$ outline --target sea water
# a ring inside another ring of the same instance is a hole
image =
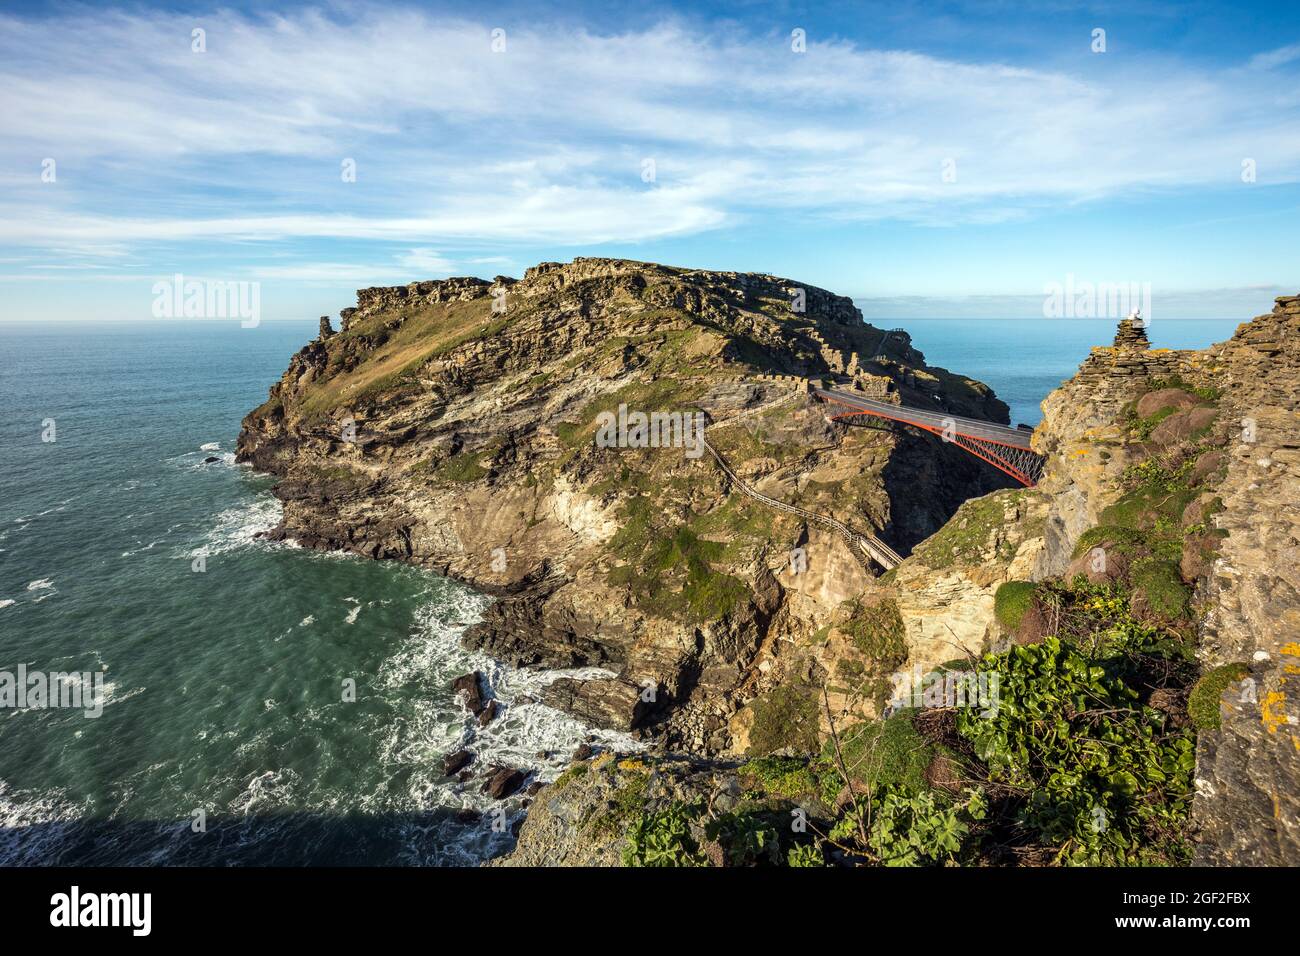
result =
[[[240,323],[181,321],[0,326],[0,669],[102,674],[103,713],[90,720],[82,709],[0,708],[0,864],[474,864],[510,848],[521,800],[498,804],[481,793],[479,780],[460,784],[441,775],[442,756],[465,745],[476,751],[478,768],[500,762],[552,780],[590,729],[543,704],[524,702],[562,672],[517,671],[460,648],[459,639],[487,600],[465,587],[414,568],[310,551],[257,538],[280,519],[271,479],[233,461],[241,416],[262,402],[295,351],[316,334],[315,322]],[[1038,404],[1096,345],[1109,342],[1113,321],[900,320],[931,363],[987,382],[1012,407],[1012,421],[1039,422]],[[484,730],[450,694],[449,681],[475,667],[488,675],[495,695],[511,707]],[[1150,329],[1154,346],[1201,347],[1230,335],[1235,322],[1161,320]]]

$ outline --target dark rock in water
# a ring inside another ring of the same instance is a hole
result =
[[[220,458],[216,456],[207,456],[204,460],[204,464],[214,463],[220,461]]]
[[[481,672],[475,671],[456,678],[452,683],[452,689],[471,712],[478,716],[483,710],[485,703],[481,687]]]
[[[490,775],[483,787],[483,791],[495,799],[504,799],[516,793],[522,785],[525,778],[524,773],[518,769],[506,767],[496,767],[491,770]]]
[[[456,774],[467,766],[473,760],[475,755],[470,751],[462,749],[444,757],[443,764],[443,769],[444,775],[451,776]]]
[[[473,778],[473,772],[468,770],[464,770],[456,775],[457,782],[463,783],[467,782]]]
[[[535,781],[527,786],[526,793],[529,797],[535,796],[544,786],[543,782]]]
[[[456,814],[457,821],[464,824],[474,824],[479,822],[481,818],[480,812],[471,809],[460,809]]]
[[[585,761],[590,759],[593,754],[593,748],[587,743],[583,743],[578,746],[573,755],[573,761]]]
[[[478,715],[478,722],[481,728],[487,726],[491,721],[497,717],[501,709],[499,701],[493,700],[486,703]]]

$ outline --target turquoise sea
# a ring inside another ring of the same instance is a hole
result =
[[[476,751],[481,767],[496,762],[554,776],[587,732],[579,723],[537,703],[514,706],[482,732],[448,691],[451,678],[476,667],[489,674],[497,698],[516,702],[556,675],[509,671],[460,648],[457,639],[485,602],[465,587],[411,568],[319,553],[253,538],[278,520],[271,480],[233,462],[241,416],[261,402],[294,351],[315,335],[315,323],[263,323],[258,327],[195,322],[33,327],[0,324],[0,390],[7,408],[0,425],[0,670],[102,672],[107,694],[100,718],[65,709],[0,709],[0,863],[468,864],[509,847],[518,799],[501,816],[475,781],[463,787],[441,776],[441,757],[464,745]],[[355,703],[343,700],[347,680],[355,681]],[[52,418],[55,442],[41,441]]]
[[[544,781],[556,775],[588,728],[528,698],[561,672],[517,672],[459,648],[458,638],[486,600],[459,585],[410,568],[322,554],[254,538],[279,518],[269,480],[232,460],[240,422],[316,329],[315,320],[241,328],[236,321],[0,325],[0,634],[0,671],[101,673],[107,693],[101,717],[66,709],[0,709],[0,864],[473,864],[509,847],[519,799],[498,815],[476,781],[464,786],[441,776],[442,755],[469,745],[480,761],[527,768]],[[986,381],[1012,406],[1013,421],[1038,423],[1037,403],[1113,332],[1113,321],[934,320],[900,320],[930,362]],[[483,731],[449,694],[449,680],[474,667],[484,671],[507,710]],[[1155,346],[1200,347],[1229,336],[1238,322],[1160,320],[1150,330]]]

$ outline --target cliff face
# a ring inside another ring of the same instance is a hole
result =
[[[238,457],[278,476],[285,517],[273,536],[433,568],[500,597],[466,640],[509,662],[554,666],[604,664],[617,678],[553,684],[547,701],[604,726],[650,729],[671,746],[713,752],[746,744],[746,705],[798,669],[831,667],[844,655],[833,649],[795,659],[780,650],[786,644],[805,645],[846,615],[843,605],[871,585],[871,571],[836,537],[738,494],[695,440],[695,413],[706,415],[708,439],[744,482],[764,494],[834,518],[905,551],[943,525],[965,498],[1007,485],[1000,474],[950,445],[904,430],[834,426],[807,394],[808,378],[830,378],[881,398],[1006,423],[1007,409],[984,385],[927,365],[905,335],[872,328],[846,298],[772,276],[694,271],[620,260],[580,259],[530,268],[522,280],[457,279],[361,290],[337,333],[325,321],[320,337],[296,354],[266,403],[246,416]],[[637,413],[678,413],[661,447],[638,447]]]
[[[1300,533],[1300,485],[1297,481],[1300,446],[1300,297],[1283,297],[1269,313],[1241,325],[1232,339],[1199,351],[1155,350],[1123,323],[1113,346],[1095,348],[1076,376],[1044,400],[1044,421],[1035,434],[1035,448],[1048,456],[1048,467],[1036,491],[1047,502],[1043,545],[1030,576],[1036,579],[1079,571],[1078,542],[1085,532],[1109,521],[1125,508],[1125,474],[1171,453],[1186,436],[1204,430],[1199,458],[1184,465],[1196,496],[1183,510],[1180,573],[1193,586],[1198,655],[1218,718],[1198,733],[1195,802],[1196,862],[1203,864],[1296,865],[1300,860],[1300,710],[1294,685],[1300,670]],[[1186,407],[1188,391],[1213,395],[1213,409]],[[1147,427],[1136,441],[1131,427],[1146,416]]]
[[[1127,834],[1118,855],[1075,859],[1275,865],[1300,863],[1300,715],[1294,687],[1300,667],[1299,507],[1300,297],[1286,297],[1223,343],[1201,351],[1150,350],[1143,331],[1123,322],[1113,345],[1095,348],[1076,376],[1049,396],[1033,444],[1049,461],[1037,488],[999,491],[966,503],[898,567],[839,604],[820,631],[791,633],[760,655],[768,679],[731,720],[734,750],[810,755],[803,759],[762,757],[743,764],[619,761],[575,769],[539,795],[508,864],[573,860],[589,864],[638,863],[650,829],[690,863],[752,864],[751,841],[727,842],[759,826],[794,866],[889,860],[892,817],[858,841],[840,747],[873,740],[861,774],[849,756],[847,777],[888,809],[915,805],[964,812],[955,784],[1000,779],[996,768],[951,731],[954,708],[943,703],[881,719],[890,671],[930,669],[1015,645],[1043,647],[1060,634],[1133,683],[1134,701],[1108,713],[1105,735],[1154,734],[1167,761],[1140,800],[1103,818]],[[1007,850],[1007,830],[967,821],[962,846],[947,862],[1048,862],[1098,836],[1087,812],[1072,839],[1049,826]],[[1073,785],[1060,796],[1040,779],[1029,803],[994,807],[990,817],[1024,828],[1040,798],[1057,821],[1090,792]],[[826,840],[788,832],[791,812],[819,820],[812,832],[841,834]],[[1052,676],[1046,669],[1018,690],[1005,685],[1006,705]],[[981,662],[1013,673],[1017,650]],[[1166,804],[1156,831],[1141,821],[1160,800]],[[1121,769],[1125,787],[1139,786],[1137,760]],[[1098,724],[1074,725],[1065,739],[1090,738]],[[864,708],[845,684],[879,692]],[[1070,775],[1090,776],[1074,754],[1063,765]],[[1006,593],[1032,595],[1011,615]],[[1195,733],[1195,769],[1183,761]],[[1126,650],[1107,658],[1106,644],[1117,640]],[[865,635],[872,654],[854,652]]]

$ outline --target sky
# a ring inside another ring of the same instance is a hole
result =
[[[361,287],[459,275],[521,275],[529,265],[581,256],[615,256],[691,267],[771,273],[854,297],[868,317],[1041,317],[1047,291],[1066,283],[1140,285],[1153,316],[1245,318],[1270,310],[1273,297],[1300,290],[1300,3],[1125,3],[1017,2],[766,4],[578,3],[319,4],[133,5],[0,4],[0,322],[156,318],[159,280],[257,283],[262,317],[274,320],[338,313]]]

